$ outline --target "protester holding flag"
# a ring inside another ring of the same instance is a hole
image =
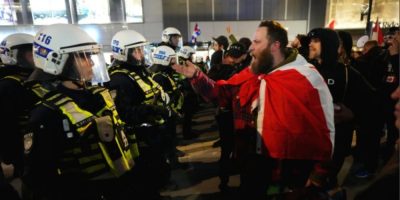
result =
[[[191,39],[191,43],[196,44],[197,40],[197,37],[200,36],[201,32],[201,31],[197,23],[196,23],[193,31]]]
[[[246,199],[265,199],[268,186],[273,182],[280,184],[281,189],[285,188],[294,189],[312,185],[321,186],[327,171],[320,164],[330,160],[333,146],[334,130],[332,97],[326,84],[316,69],[294,50],[286,48],[288,43],[287,32],[279,22],[265,20],[261,23],[257,29],[250,49],[253,59],[250,67],[233,76],[229,80],[215,82],[211,80],[195,66],[190,61],[184,66],[176,64],[172,67],[178,72],[189,78],[193,86],[206,100],[218,102],[221,107],[231,108],[233,113],[235,137],[240,138],[235,155],[241,165],[241,198]]]

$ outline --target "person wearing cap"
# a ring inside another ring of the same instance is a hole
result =
[[[242,44],[238,43],[234,43],[225,51],[223,57],[222,62],[223,63],[214,65],[214,67],[210,69],[209,73],[208,71],[208,76],[215,81],[222,80],[226,80],[230,78],[235,72],[236,74],[236,69],[235,65],[239,64],[242,60],[243,61],[246,55],[246,51],[244,46]]]
[[[192,85],[199,94],[208,101],[217,102],[220,107],[232,109],[233,117],[235,144],[234,156],[238,161],[241,181],[240,186],[240,199],[265,199],[267,188],[275,183],[280,191],[304,188],[308,186],[323,186],[328,171],[322,165],[331,159],[334,135],[333,107],[332,98],[328,88],[320,74],[295,50],[286,47],[288,43],[287,32],[282,25],[275,21],[264,20],[260,23],[254,35],[253,42],[250,48],[252,59],[251,67],[245,69],[226,80],[214,81],[208,77],[189,61],[185,66],[176,64],[173,68],[190,79]]]
[[[227,37],[220,35],[219,37],[215,38],[213,38],[214,42],[213,43],[213,48],[215,52],[212,54],[210,64],[210,69],[214,67],[214,65],[219,64],[222,62],[223,52],[226,51],[229,45],[229,43]]]

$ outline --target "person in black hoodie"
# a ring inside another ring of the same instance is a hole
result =
[[[335,106],[335,140],[334,151],[332,159],[330,177],[328,187],[331,189],[338,187],[336,177],[341,168],[345,158],[350,152],[355,119],[359,115],[361,108],[359,106],[360,102],[363,102],[368,94],[368,88],[359,73],[350,66],[350,65],[339,62],[339,50],[346,55],[340,57],[348,57],[348,45],[343,45],[346,41],[342,36],[340,41],[337,33],[331,29],[317,28],[310,31],[308,34],[311,40],[309,47],[310,52],[309,57],[320,73],[324,78],[332,95]]]

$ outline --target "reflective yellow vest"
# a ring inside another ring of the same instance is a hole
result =
[[[121,73],[125,74],[131,79],[139,85],[139,86],[142,90],[145,96],[144,104],[156,104],[159,102],[156,102],[161,100],[157,99],[156,98],[156,97],[161,96],[162,99],[164,99],[163,96],[165,95],[163,90],[161,86],[150,77],[148,77],[148,79],[151,83],[151,85],[147,83],[138,75],[134,72],[126,69],[121,68],[118,66],[114,66],[110,71],[110,76],[117,73]]]
[[[172,87],[172,90],[170,91],[166,91],[170,98],[170,105],[169,105],[171,108],[175,113],[179,113],[182,108],[183,104],[184,98],[183,94],[179,91],[176,83],[174,79],[169,76],[168,74],[162,72],[158,72],[154,74],[153,74],[152,78],[153,77],[159,74],[167,78],[170,83]]]
[[[134,164],[134,158],[138,157],[139,153],[134,133],[124,133],[124,124],[120,119],[116,110],[114,103],[108,90],[100,87],[93,87],[88,90],[103,100],[104,106],[96,113],[92,113],[82,109],[70,98],[60,93],[50,94],[46,96],[42,101],[43,105],[60,111],[66,118],[63,122],[63,126],[66,136],[69,140],[67,142],[67,148],[63,151],[63,155],[60,161],[60,165],[58,169],[59,174],[69,173],[69,171],[80,170],[86,174],[90,179],[111,171],[114,175],[119,176],[132,168]]]

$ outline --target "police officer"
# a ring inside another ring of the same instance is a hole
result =
[[[23,153],[22,132],[23,124],[26,123],[26,115],[29,108],[33,103],[28,91],[24,88],[23,83],[31,73],[33,70],[32,48],[33,36],[28,34],[21,33],[17,33],[8,36],[0,43],[0,60],[6,65],[0,69],[0,96],[2,97],[0,100],[0,107],[1,113],[0,126],[4,130],[1,134],[0,155],[0,161],[8,164],[12,164],[14,168],[14,177],[19,177],[23,172]]]
[[[109,80],[104,59],[101,48],[86,32],[74,25],[62,24],[56,24],[42,28],[36,35],[34,41],[34,62],[39,71],[30,78],[47,82],[53,82],[54,88],[46,91],[38,105],[32,110],[29,125],[33,137],[31,145],[25,150],[30,152],[27,173],[23,180],[29,191],[30,196],[35,199],[125,199],[131,191],[129,182],[122,182],[123,178],[134,166],[134,160],[138,155],[137,147],[134,143],[135,135],[131,132],[126,131],[116,109],[109,91],[93,84],[102,84]]]
[[[185,78],[181,78],[181,83],[184,96],[184,100],[182,109],[183,115],[182,131],[183,139],[193,139],[198,137],[198,135],[192,131],[192,119],[194,114],[198,108],[199,101],[198,100],[198,95],[194,92],[189,80],[184,77]],[[177,54],[180,63],[184,63],[187,61],[192,61],[193,59],[193,55],[195,54],[195,50],[192,47],[188,46],[183,46],[179,51]],[[181,76],[183,75],[177,74]]]
[[[122,120],[126,122],[137,133],[141,152],[141,158],[145,165],[145,169],[150,172],[154,177],[145,177],[144,181],[158,189],[165,184],[169,179],[169,167],[165,159],[165,151],[168,147],[165,143],[166,129],[165,122],[168,117],[169,112],[164,107],[167,103],[169,98],[160,85],[152,79],[151,74],[147,69],[145,65],[144,48],[148,44],[145,38],[139,33],[133,30],[124,30],[118,32],[113,36],[111,44],[114,60],[109,71],[111,79],[109,86],[110,89],[116,92],[116,106],[120,114]]]
[[[167,136],[169,143],[168,154],[168,158],[173,168],[174,167],[184,167],[178,161],[177,157],[178,151],[176,148],[176,128],[177,118],[181,117],[182,107],[184,101],[184,97],[182,92],[177,83],[174,79],[174,74],[177,74],[172,70],[171,65],[176,63],[177,59],[175,51],[171,48],[167,46],[158,46],[154,51],[152,55],[153,64],[150,69],[154,73],[152,77],[158,83],[162,86],[163,90],[167,93],[170,98],[170,101],[168,107],[172,112],[166,123],[167,127]]]
[[[174,51],[177,51],[179,46],[180,48],[182,45],[182,36],[179,30],[173,27],[168,27],[163,30],[161,40],[163,41],[158,45],[161,46],[167,46],[171,47]]]

